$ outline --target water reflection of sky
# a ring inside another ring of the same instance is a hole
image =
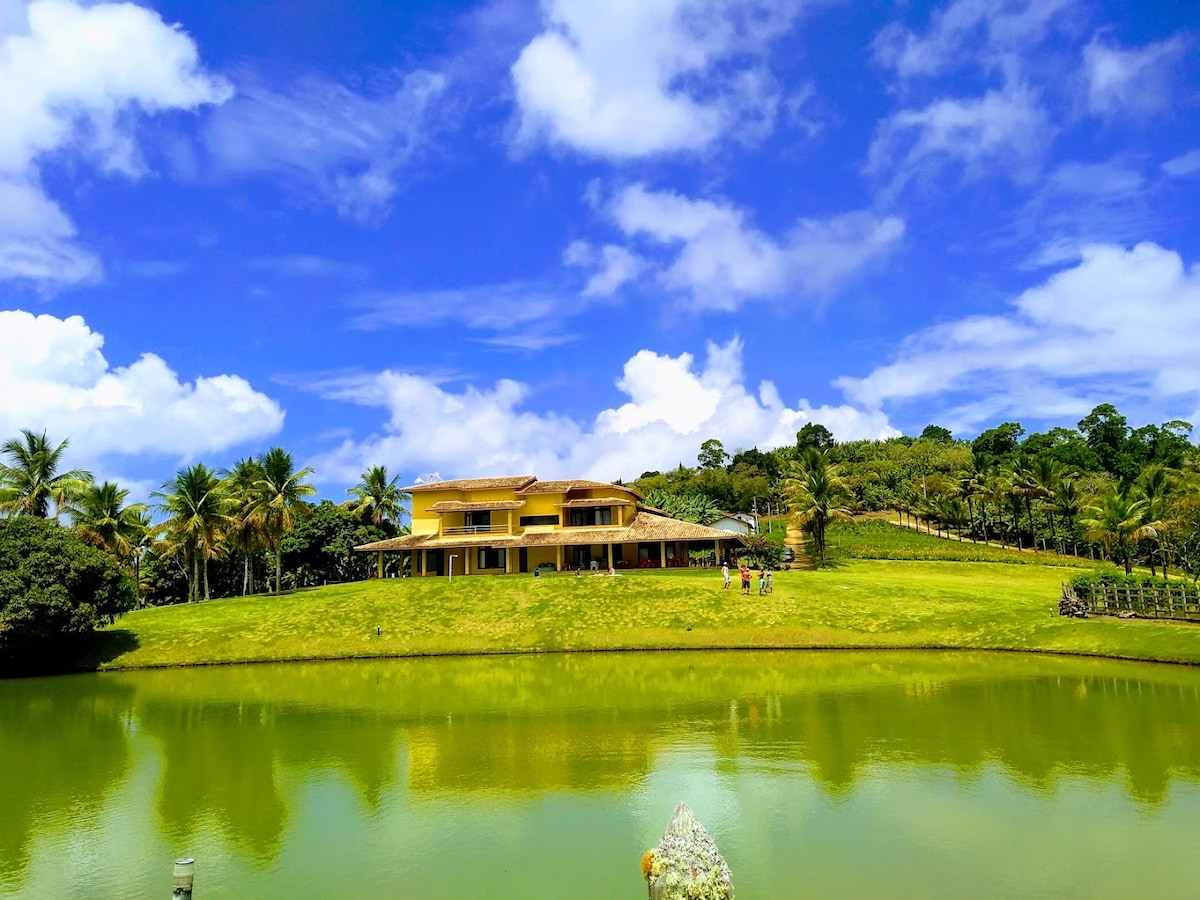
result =
[[[585,883],[574,896],[614,897],[640,892],[636,860],[656,840],[676,802],[685,798],[717,839],[745,896],[854,895],[921,896],[1164,893],[1200,878],[1194,810],[1200,797],[1200,673],[1180,668],[1008,654],[794,652],[561,656],[526,658],[382,661],[133,673],[0,684],[0,797],[0,891],[65,897],[89,882],[91,896],[132,896],[160,891],[176,854],[196,855],[205,896],[290,893],[295,896],[403,893],[415,896],[554,896],[554,885]]]

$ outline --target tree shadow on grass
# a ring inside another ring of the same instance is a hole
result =
[[[110,629],[93,633],[83,645],[73,668],[78,671],[94,671],[99,667],[139,648],[140,642],[134,632],[124,629]]]

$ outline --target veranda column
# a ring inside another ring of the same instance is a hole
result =
[[[505,559],[505,574],[513,574],[513,562],[512,558],[513,554],[512,551],[516,548],[511,547],[507,547],[504,549]]]
[[[556,549],[557,551],[557,571],[563,571],[564,549],[563,545],[558,545]]]
[[[667,563],[666,552],[666,540],[660,542],[660,568],[666,568]]]
[[[472,549],[471,547],[465,547],[462,552],[463,559],[464,575],[471,575],[471,565],[470,561]]]
[[[428,551],[424,549],[420,551],[421,562],[420,569],[421,576],[424,577],[427,575],[427,559]]]
[[[607,545],[607,558],[608,566],[610,569],[614,568],[613,551],[613,545],[610,541]]]
[[[383,578],[384,561],[383,556],[383,552],[381,549],[378,553],[378,578],[381,579]]]

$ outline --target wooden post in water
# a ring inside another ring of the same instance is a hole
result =
[[[716,844],[685,803],[681,802],[677,807],[657,847],[643,854],[641,868],[643,876],[647,879],[649,900],[733,900],[733,888],[729,868],[717,849]]]
[[[194,876],[194,858],[182,858],[175,861],[173,872],[173,900],[190,900],[192,896]]]

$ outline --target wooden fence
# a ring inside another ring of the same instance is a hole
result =
[[[1163,582],[1155,584],[1142,584],[1137,586],[1085,585],[1077,587],[1069,584],[1063,584],[1063,598],[1083,602],[1089,614],[1098,615],[1133,616],[1147,618],[1183,620],[1200,622],[1200,590],[1180,582]]]

